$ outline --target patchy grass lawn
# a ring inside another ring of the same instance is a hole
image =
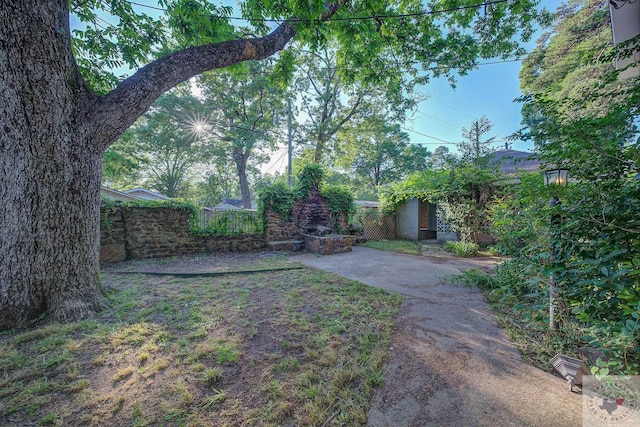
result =
[[[11,331],[0,334],[0,425],[173,426],[361,425],[365,423],[373,389],[382,385],[382,369],[401,297],[326,273],[305,269],[221,276],[180,278],[172,276],[128,275],[105,272],[102,279],[112,306],[97,319],[64,325],[46,325],[26,331]],[[268,260],[269,265],[287,266],[288,260]],[[255,269],[255,265],[236,265],[232,269]],[[146,264],[139,262],[134,265],[142,272]],[[163,265],[171,269],[170,260]]]
[[[387,240],[369,240],[366,242],[359,245],[377,249],[403,253],[417,255],[421,255],[420,246],[416,242],[407,240],[397,239],[391,239]]]

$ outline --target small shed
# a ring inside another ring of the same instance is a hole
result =
[[[422,240],[437,239],[437,210],[436,205],[416,199],[411,199],[397,209],[397,233],[398,237],[411,240]]]

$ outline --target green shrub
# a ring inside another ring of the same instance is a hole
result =
[[[499,284],[494,277],[480,270],[472,269],[456,275],[450,276],[449,280],[454,283],[458,283],[468,287],[476,287],[483,290],[490,291],[496,288]]]
[[[230,210],[232,211],[213,212],[207,224],[201,224],[201,233],[208,233],[205,235],[212,235],[225,236],[258,234],[264,232],[264,224],[262,218],[264,217],[255,212],[243,210]]]
[[[347,220],[348,221],[355,212],[354,198],[352,193],[345,186],[334,184],[326,184],[321,187],[320,193],[321,197],[326,201],[329,206],[329,209],[331,213],[336,220],[336,224],[332,225],[337,229],[339,225],[337,219],[340,214],[344,214]]]
[[[462,257],[472,257],[478,254],[479,247],[476,243],[464,242],[461,241],[457,242],[446,242],[443,246],[444,249],[455,254],[456,255]]]
[[[307,164],[303,168],[298,175],[298,179],[301,195],[302,198],[306,197],[311,189],[315,187],[319,188],[320,184],[322,181],[325,175],[323,168],[317,164]]]
[[[302,200],[308,196],[310,189],[319,184],[319,192],[322,198],[328,203],[331,214],[337,219],[340,214],[344,214],[348,219],[354,214],[355,210],[353,194],[345,187],[341,185],[328,184],[320,185],[324,174],[321,166],[313,164],[305,166],[298,176],[299,187],[289,188],[284,183],[279,183],[264,187],[260,190],[259,197],[260,202],[259,211],[262,217],[270,210],[278,213],[283,221],[290,220],[292,210],[298,200]]]
[[[270,210],[279,214],[281,219],[285,221],[290,219],[291,212],[299,196],[295,190],[288,188],[285,184],[277,183],[276,184],[262,188],[259,193],[259,210],[261,217],[264,217],[267,210]]]

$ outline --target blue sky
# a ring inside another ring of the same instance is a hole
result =
[[[432,137],[409,132],[412,143],[427,143],[426,147],[431,151],[439,145],[444,145],[456,152],[455,146],[444,144],[435,138],[454,143],[461,140],[463,127],[469,128],[472,121],[484,115],[493,122],[494,127],[487,137],[496,136],[496,141],[504,141],[505,137],[520,129],[520,105],[513,100],[521,95],[518,76],[521,66],[521,62],[512,62],[494,63],[500,60],[486,60],[487,65],[481,65],[475,70],[458,80],[456,89],[452,89],[446,79],[435,79],[422,90],[431,97],[419,105],[418,112],[412,115],[412,120],[406,122],[406,127]],[[542,0],[541,5],[553,12],[563,2],[559,0]],[[511,148],[522,151],[530,151],[533,144],[514,140]],[[535,45],[536,35],[526,47],[530,51]],[[495,144],[504,146],[504,142],[500,142]]]

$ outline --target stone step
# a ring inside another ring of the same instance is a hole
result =
[[[286,240],[282,241],[277,241],[267,242],[269,249],[273,251],[284,251],[295,252],[304,250],[305,244],[304,240]]]

